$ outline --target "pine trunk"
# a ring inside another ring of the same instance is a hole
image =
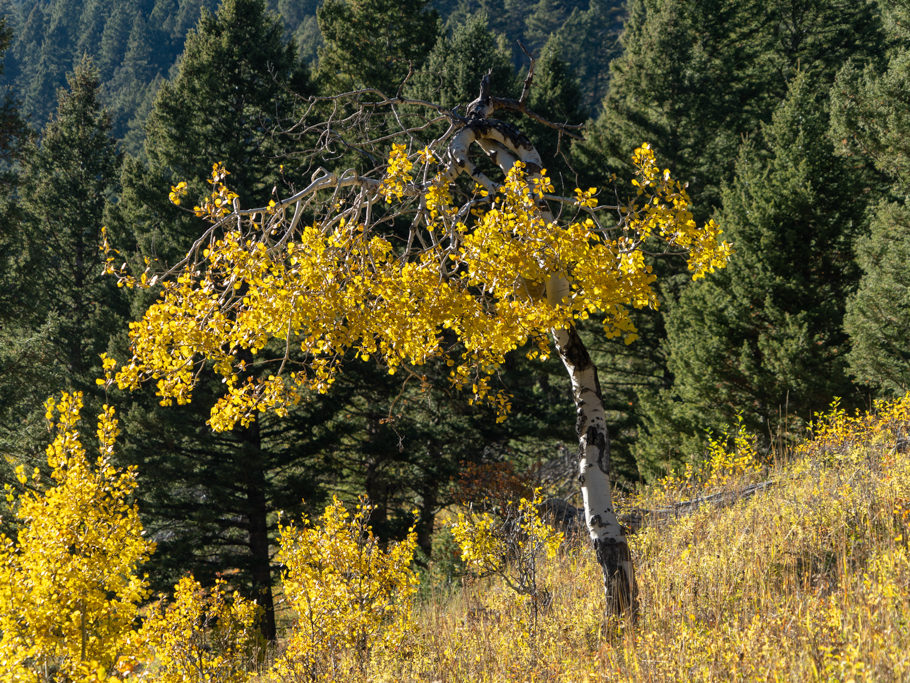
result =
[[[246,509],[245,513],[248,529],[248,544],[250,555],[250,574],[254,596],[264,610],[260,624],[262,634],[266,640],[273,641],[276,637],[276,627],[272,589],[271,560],[269,548],[268,516],[269,510],[266,494],[267,485],[264,466],[259,422],[239,430],[242,443],[241,453],[244,457],[244,467],[247,473],[245,479]]]

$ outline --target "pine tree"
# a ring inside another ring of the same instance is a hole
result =
[[[882,2],[889,58],[881,67],[874,65],[862,70],[853,66],[844,69],[838,76],[833,98],[833,131],[843,153],[853,162],[863,163],[875,169],[878,181],[869,184],[879,199],[871,211],[869,224],[857,246],[857,257],[862,274],[858,291],[848,304],[845,326],[853,346],[849,354],[850,371],[857,380],[886,394],[904,394],[910,387],[910,343],[906,334],[910,320],[910,282],[906,266],[910,253],[910,150],[906,135],[910,122],[907,100],[910,81],[910,4]]]
[[[910,259],[910,208],[905,201],[884,201],[875,207],[870,230],[859,242],[857,252],[858,263],[863,273],[857,293],[848,301],[845,328],[850,337],[851,349],[848,357],[851,374],[860,382],[875,388],[885,395],[902,395],[910,390],[910,292],[907,264]]]
[[[619,38],[622,29],[623,3],[617,0],[591,0],[587,9],[575,8],[547,41],[553,41],[560,56],[567,64],[578,83],[582,98],[582,105],[589,116],[595,115],[606,93],[610,78],[610,63],[621,54]]]
[[[874,40],[878,19],[873,4],[864,2],[801,0],[773,3],[750,0],[738,3],[721,0],[631,0],[621,40],[623,54],[610,65],[611,81],[600,115],[589,132],[588,141],[578,149],[580,161],[593,170],[627,168],[630,151],[643,141],[651,143],[666,163],[688,182],[705,215],[719,205],[721,184],[730,181],[741,138],[769,120],[771,113],[786,94],[788,81],[799,71],[822,83],[830,83],[839,67],[850,58],[868,59],[880,54],[881,46]]]
[[[556,0],[537,0],[533,7],[529,8],[525,21],[525,37],[528,43],[526,47],[535,53],[539,51],[547,41],[565,21],[567,17],[566,3]]]
[[[646,427],[637,455],[654,473],[668,460],[698,454],[708,428],[719,434],[741,412],[745,426],[767,442],[785,428],[827,406],[834,396],[849,398],[853,395],[846,373],[847,340],[843,331],[844,303],[858,280],[851,247],[863,214],[862,179],[837,155],[827,136],[828,118],[825,91],[817,92],[806,74],[795,78],[788,96],[758,137],[744,144],[737,161],[735,181],[724,191],[722,211],[718,220],[736,250],[728,268],[718,277],[687,288],[667,317],[667,347],[673,387],[645,401]]]
[[[27,134],[27,128],[19,113],[18,104],[10,92],[0,92],[0,225],[0,280],[4,284],[0,289],[0,326],[22,315],[22,300],[16,283],[17,279],[13,269],[21,257],[18,231],[14,226],[18,220],[14,199],[18,179],[17,166]],[[4,20],[0,18],[0,55],[5,55],[11,41],[11,33]],[[0,66],[1,72],[5,64]]]
[[[428,0],[326,0],[316,13],[325,45],[319,52],[317,79],[322,89],[333,94],[363,87],[376,88],[392,96],[411,70],[419,67],[436,40],[439,28],[438,16],[429,6]]]
[[[102,275],[103,256],[99,253],[104,209],[117,192],[120,163],[115,142],[110,134],[110,117],[98,101],[100,82],[91,62],[84,59],[69,79],[69,90],[61,92],[56,117],[45,127],[41,139],[26,150],[22,173],[20,194],[25,223],[28,227],[28,250],[31,260],[28,270],[31,306],[39,315],[56,318],[58,328],[54,335],[55,356],[69,378],[69,389],[84,390],[91,388],[100,366],[98,356],[106,347],[109,336],[119,323],[123,308],[115,283]]]
[[[190,185],[189,202],[200,202],[210,189],[207,183],[213,163],[223,162],[231,174],[230,186],[246,201],[267,202],[274,186],[286,187],[278,158],[287,142],[279,140],[278,133],[295,123],[296,96],[307,89],[307,74],[297,63],[292,46],[284,40],[284,29],[276,17],[270,15],[259,0],[225,0],[216,15],[204,11],[197,27],[189,33],[176,75],[159,89],[146,125],[145,164],[132,159],[125,168],[123,205],[128,212],[140,211],[145,230],[137,231],[140,245],[145,254],[165,260],[182,251],[192,241],[198,226],[195,215],[167,201],[167,188],[183,180]]]
[[[213,163],[222,163],[230,171],[229,184],[247,202],[267,203],[274,191],[291,192],[279,158],[288,142],[279,133],[294,122],[297,96],[306,90],[306,74],[298,65],[292,46],[285,41],[281,21],[266,10],[263,0],[224,0],[215,15],[204,11],[197,26],[188,35],[177,73],[159,89],[146,126],[145,162],[130,159],[124,169],[122,198],[112,222],[133,229],[140,250],[146,257],[167,264],[194,241],[200,225],[193,212],[168,201],[168,188],[182,181],[190,186],[189,202],[201,203],[211,188],[207,183]],[[275,635],[271,561],[269,549],[275,492],[283,485],[282,473],[309,453],[306,437],[297,433],[290,455],[274,450],[284,442],[274,438],[267,424],[213,437],[204,424],[211,406],[206,404],[206,389],[202,389],[192,406],[164,409],[138,406],[131,416],[130,459],[140,464],[152,516],[148,527],[162,531],[158,563],[164,570],[177,564],[193,569],[201,577],[211,577],[214,571],[237,568],[264,609],[263,632],[271,640]],[[161,450],[148,451],[149,442]]]
[[[20,255],[8,276],[16,282],[14,290],[20,301],[16,318],[4,323],[0,364],[3,368],[2,442],[5,447],[38,456],[44,398],[63,388],[85,392],[88,397],[99,392],[94,380],[100,369],[99,355],[106,350],[110,336],[124,323],[125,303],[113,279],[102,275],[101,232],[105,207],[117,192],[120,160],[110,133],[110,117],[98,102],[99,81],[90,61],[83,61],[69,79],[69,90],[61,90],[56,117],[45,127],[40,140],[25,146],[19,188],[21,212],[17,245]]]
[[[19,115],[17,103],[7,91],[0,101],[0,225],[0,300],[0,399],[0,440],[8,445],[21,439],[24,421],[20,405],[28,402],[27,395],[37,406],[46,396],[40,396],[34,388],[43,386],[46,363],[43,351],[35,348],[31,331],[21,324],[22,319],[30,314],[30,303],[22,274],[25,258],[22,242],[21,215],[15,197],[19,180],[18,166],[27,136],[27,128]],[[4,21],[0,18],[0,53],[5,53],[9,45],[11,34]],[[8,482],[10,473],[5,469],[0,475],[0,479]]]
[[[549,40],[544,46],[536,60],[529,98],[529,107],[536,113],[553,123],[572,125],[582,124],[586,118],[582,103],[582,97],[578,81],[574,76],[569,65],[562,57],[559,40]],[[538,150],[546,161],[550,175],[562,190],[568,192],[578,185],[576,175],[569,158],[572,139],[547,126],[538,123],[525,126],[528,135],[533,139]]]
[[[578,167],[584,174],[611,169],[626,177],[629,151],[644,140],[653,144],[662,162],[689,183],[689,191],[699,198],[696,216],[705,218],[720,207],[723,186],[732,182],[742,138],[756,133],[786,95],[789,80],[801,71],[824,92],[840,65],[849,59],[875,60],[883,49],[875,31],[879,21],[873,4],[795,0],[782,3],[730,2],[723,0],[631,0],[621,42],[624,53],[611,64],[611,80],[600,117],[588,128],[585,142],[573,148]],[[671,275],[674,266],[658,259],[654,264],[660,275],[662,314],[647,320],[635,320],[641,330],[640,356],[624,377],[633,393],[628,400],[635,405],[640,395],[651,405],[645,417],[653,435],[657,408],[654,396],[674,385],[673,371],[668,367],[667,318],[687,285],[684,273]],[[668,399],[662,420],[673,421],[674,403]],[[649,460],[663,457],[647,446]],[[673,434],[668,428],[662,442],[670,443]],[[697,326],[694,318],[687,327]]]
[[[474,99],[482,76],[489,72],[491,76],[491,88],[502,96],[516,95],[515,75],[510,62],[509,53],[503,44],[503,39],[490,31],[486,14],[480,12],[469,17],[464,24],[455,27],[450,36],[441,35],[427,56],[423,65],[408,82],[405,90],[409,96],[419,99],[431,100],[449,108],[466,104]]]

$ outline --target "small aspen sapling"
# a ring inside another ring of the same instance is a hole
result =
[[[537,488],[532,499],[522,498],[516,503],[511,501],[496,514],[489,512],[476,512],[470,509],[460,511],[451,529],[453,536],[461,551],[461,558],[468,570],[477,576],[498,576],[512,592],[516,601],[525,604],[528,614],[526,641],[532,648],[540,612],[550,604],[551,596],[547,585],[541,585],[541,563],[554,559],[564,540],[564,534],[551,526],[541,515],[541,491]]]
[[[281,524],[278,560],[284,567],[282,582],[284,593],[296,617],[283,655],[275,665],[273,673],[283,680],[330,680],[342,670],[362,669],[373,656],[395,655],[413,629],[411,607],[419,582],[413,560],[417,539],[413,526],[403,541],[381,548],[368,522],[371,508],[364,499],[350,512],[338,498],[334,497],[316,523],[305,521],[299,526],[293,522]]]
[[[33,680],[55,670],[60,680],[94,681],[131,670],[137,665],[134,626],[139,606],[147,595],[147,580],[137,572],[155,546],[144,537],[137,507],[129,501],[137,483],[134,469],[118,469],[111,463],[114,441],[120,431],[112,408],[105,405],[98,421],[99,454],[93,463],[82,444],[79,428],[82,393],[64,394],[59,398],[46,401],[47,418],[56,435],[46,452],[51,478],[47,482],[37,470],[29,476],[21,467],[16,471],[20,483],[29,487],[19,494],[8,484],[5,496],[19,528],[15,539],[0,535],[0,677],[4,680]]]

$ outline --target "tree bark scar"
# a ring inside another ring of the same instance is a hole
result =
[[[577,414],[576,427],[576,434],[580,439],[586,432],[587,418],[584,412],[580,407]],[[584,443],[579,446],[584,450]],[[584,454],[582,451],[582,458]]]
[[[576,328],[573,326],[567,329],[568,340],[565,346],[563,354],[577,372],[588,369],[592,364],[590,357],[584,345],[581,341]]]
[[[533,145],[529,138],[516,127],[508,122],[490,118],[489,123],[516,147],[529,150],[533,149]],[[530,168],[531,164],[529,164],[527,169],[529,173],[534,173],[540,170],[539,166],[535,171]]]
[[[495,130],[516,149],[522,149],[529,150],[534,148],[529,138],[522,133],[518,128],[506,122],[495,119],[488,119],[481,116],[479,110],[470,116],[466,126],[479,137],[490,137],[490,131]],[[528,164],[536,167],[536,171],[528,169],[531,174],[541,169],[535,164]]]
[[[597,449],[597,465],[600,470],[609,476],[611,467],[611,461],[609,449],[609,440],[605,429],[598,429],[596,425],[591,425],[587,430],[585,437],[589,446],[592,445]]]

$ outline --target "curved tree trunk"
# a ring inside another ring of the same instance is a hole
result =
[[[585,519],[597,558],[603,572],[607,613],[617,614],[634,613],[637,609],[637,585],[628,544],[612,505],[610,443],[597,371],[576,329],[572,327],[567,330],[553,330],[554,345],[570,376],[577,415],[576,429],[579,441],[579,479],[584,503]]]
[[[579,440],[579,477],[584,503],[586,521],[598,561],[603,571],[607,613],[615,614],[634,613],[637,608],[637,588],[629,547],[613,508],[610,475],[611,468],[609,438],[597,371],[575,328],[552,330],[555,346],[569,373],[577,412],[577,432]],[[539,173],[543,166],[540,155],[530,140],[511,124],[490,118],[496,107],[489,91],[489,76],[481,81],[480,96],[466,108],[465,126],[453,139],[449,147],[450,172],[453,179],[459,173],[465,173],[493,194],[499,188],[470,161],[468,149],[475,142],[506,175],[516,160],[522,160],[531,175]],[[570,294],[569,284],[563,277],[555,276],[546,282],[546,294],[549,304],[556,306]],[[554,219],[547,202],[541,198],[538,207],[544,220],[551,223]],[[530,72],[524,88],[530,85]]]

